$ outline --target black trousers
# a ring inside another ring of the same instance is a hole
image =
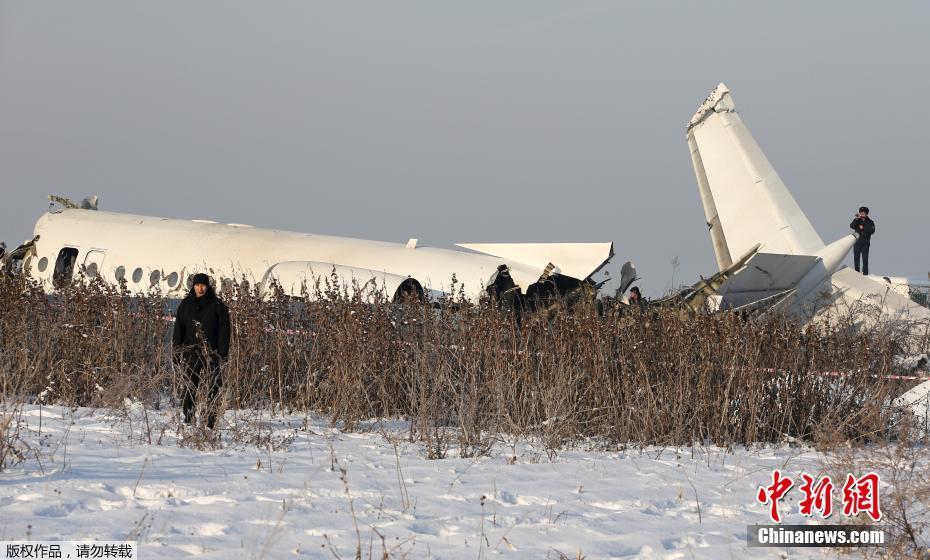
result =
[[[862,272],[865,276],[869,274],[869,263],[868,265],[870,242],[866,241],[862,243],[856,242],[853,249],[854,257],[854,266],[856,271],[860,272],[860,257],[862,262]]]
[[[201,349],[185,350],[181,353],[182,381],[182,405],[185,423],[193,422],[198,388],[203,380],[208,388],[207,415],[207,425],[210,429],[214,428],[216,417],[217,399],[222,383],[220,368],[220,358],[216,355],[206,355]]]

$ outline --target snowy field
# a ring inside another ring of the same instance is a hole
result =
[[[149,413],[147,422],[139,411],[26,407],[24,440],[39,452],[39,458],[0,473],[0,540],[137,540],[143,558],[354,558],[360,542],[363,558],[381,558],[385,549],[392,558],[821,558],[831,556],[827,549],[748,549],[745,544],[747,525],[767,523],[766,508],[754,500],[759,485],[771,483],[771,469],[780,468],[794,475],[820,472],[820,457],[813,451],[788,447],[727,453],[717,448],[612,452],[569,450],[552,457],[524,442],[514,446],[502,442],[488,458],[427,460],[421,447],[402,440],[402,424],[384,428],[399,437],[397,443],[380,432],[342,433],[315,417],[257,418],[254,414],[227,412],[220,449],[202,450],[180,445],[170,417]],[[803,523],[798,514],[786,513],[785,522]]]

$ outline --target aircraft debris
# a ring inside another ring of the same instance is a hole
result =
[[[95,195],[82,199],[80,203],[76,203],[69,198],[56,195],[47,195],[51,204],[58,204],[64,208],[75,209],[94,210],[98,210],[99,197]]]
[[[0,270],[7,274],[17,272],[21,267],[24,260],[27,257],[35,254],[35,245],[40,236],[36,235],[33,239],[26,241],[22,244],[12,251],[6,252],[6,244],[2,244],[4,249],[0,254]]]

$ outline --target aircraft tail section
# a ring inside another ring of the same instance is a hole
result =
[[[746,264],[744,268],[735,274],[722,285],[718,292],[722,299],[721,306],[725,308],[736,308],[783,293],[796,288],[801,281],[814,267],[819,259],[815,256],[756,253]]]
[[[765,253],[788,255],[814,255],[824,247],[824,243],[750,133],[735,109],[735,105],[727,87],[721,83],[707,98],[689,122],[687,137],[704,210],[719,267],[722,271],[732,263],[732,256],[744,254],[757,243]]]

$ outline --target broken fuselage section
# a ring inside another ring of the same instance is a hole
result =
[[[495,244],[470,244],[470,252],[418,246],[414,239],[405,244],[265,229],[242,224],[223,224],[208,220],[186,220],[97,211],[68,206],[42,215],[35,226],[35,239],[23,261],[23,270],[50,292],[65,287],[79,277],[122,286],[132,295],[156,291],[172,298],[182,298],[190,288],[192,275],[202,271],[212,276],[220,292],[247,287],[267,298],[276,293],[307,300],[323,297],[329,288],[346,287],[351,295],[366,301],[384,300],[395,301],[411,295],[430,301],[452,296],[476,302],[494,292],[504,275],[512,281],[512,289],[523,298],[537,294],[560,296],[583,285],[613,257],[613,243]]]

